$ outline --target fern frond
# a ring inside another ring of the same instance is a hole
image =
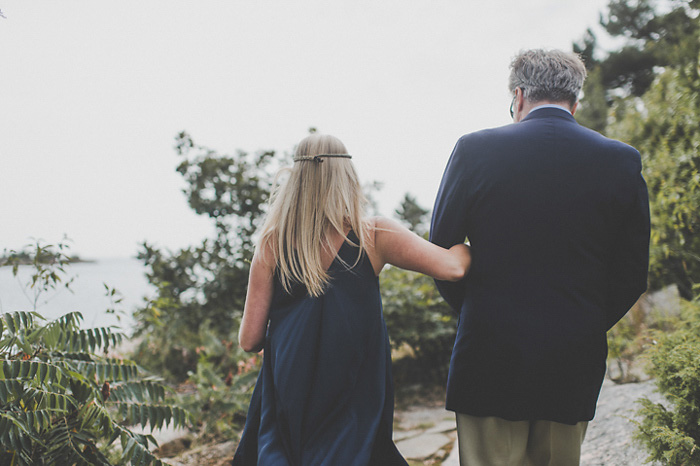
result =
[[[81,361],[89,361],[91,362],[95,360],[94,356],[90,353],[79,353],[81,352],[76,353],[70,352],[53,351],[50,353],[52,357],[66,360]]]
[[[77,425],[75,421],[69,422],[64,419],[61,423],[54,425],[47,438],[48,449],[44,454],[42,459],[45,464],[70,464],[90,466],[100,465],[101,466],[110,466],[108,459],[94,446],[94,438],[86,435],[77,429]]]
[[[125,336],[122,332],[116,332],[110,327],[95,328],[76,330],[64,333],[57,343],[58,346],[63,346],[68,352],[94,352],[98,350],[106,350],[111,346],[113,347],[118,345],[124,340]]]
[[[23,397],[24,391],[24,385],[22,381],[15,379],[5,379],[0,381],[0,401],[4,404],[8,404],[14,399],[19,399]]]
[[[44,384],[50,381],[60,382],[61,376],[61,368],[57,365],[45,362],[32,360],[2,360],[0,366],[0,380],[5,379],[30,379],[35,383]]]
[[[116,403],[116,406],[125,423],[129,425],[135,425],[140,424],[142,428],[146,428],[147,424],[151,426],[151,431],[170,425],[177,427],[187,427],[191,420],[189,413],[181,408],[164,405],[158,405],[134,403]]]
[[[131,461],[132,465],[143,465],[164,466],[169,466],[148,450],[149,442],[157,447],[157,443],[151,435],[143,435],[135,433],[126,428],[121,427],[120,438],[123,450],[122,459],[126,461]]]
[[[165,400],[165,388],[159,380],[155,379],[151,380],[145,378],[144,380],[132,382],[117,382],[111,385],[109,399],[113,401],[122,402],[137,402],[144,403],[149,401],[156,402]]]
[[[73,397],[61,393],[30,387],[25,387],[26,394],[24,399],[29,400],[34,400],[37,404],[37,409],[43,409],[55,411],[66,412],[70,409],[78,407],[77,403]]]
[[[89,378],[96,376],[99,382],[110,381],[128,381],[138,377],[138,367],[135,363],[123,360],[112,359],[105,362],[76,361],[74,364],[76,368],[77,372],[84,374]]]
[[[53,419],[56,415],[56,410],[46,409],[38,409],[40,410],[27,411],[23,411],[15,413],[17,419],[24,423],[28,430],[35,432],[39,432],[50,427]]]
[[[43,317],[34,311],[16,311],[9,313],[4,313],[0,315],[0,319],[3,319],[10,334],[14,335],[18,334],[22,330],[29,330],[34,326],[34,322],[36,318],[43,320]]]
[[[0,443],[4,443],[4,440],[11,430],[10,425],[14,425],[18,429],[22,431],[25,435],[30,435],[30,433],[27,429],[26,425],[17,416],[20,412],[7,411],[3,410],[4,411],[0,411]]]
[[[86,429],[92,426],[98,426],[104,438],[106,437],[112,436],[115,431],[115,423],[106,407],[96,402],[91,404],[83,406],[80,411],[80,429]],[[115,440],[113,439],[107,444],[110,444]]]
[[[61,334],[71,330],[79,329],[80,322],[84,319],[80,312],[75,311],[66,314],[54,320],[49,322],[45,325],[39,326],[31,332],[31,337],[33,341],[38,341],[41,339],[48,348],[53,348],[60,338]]]
[[[81,323],[84,319],[82,313],[76,311],[72,311],[74,312],[69,312],[59,317],[47,325],[48,326],[54,323],[61,326],[65,328],[79,328]]]
[[[39,440],[34,430],[27,424],[25,419],[22,419],[22,412],[4,411],[0,411],[0,446],[2,450],[27,451],[31,450],[32,443],[30,442]]]

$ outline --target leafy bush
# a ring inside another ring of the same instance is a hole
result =
[[[124,339],[123,334],[111,327],[81,329],[82,314],[75,312],[68,313],[53,321],[47,321],[34,310],[0,314],[0,463],[11,465],[47,464],[56,465],[112,465],[108,452],[118,438],[121,444],[120,463],[163,465],[149,450],[149,445],[157,443],[152,436],[136,433],[127,426],[139,425],[143,428],[159,429],[166,425],[185,426],[189,421],[185,410],[165,404],[166,388],[157,378],[145,376],[133,361],[108,355],[110,351]],[[62,283],[68,258],[64,252],[64,243],[58,247],[37,245],[32,255],[34,272],[28,284],[35,294],[35,304],[41,292],[54,289]],[[4,261],[12,266],[17,274],[19,255],[11,252]],[[44,261],[47,252],[55,259]]]
[[[647,334],[648,326],[646,316],[638,303],[614,326],[607,333],[608,347],[608,366],[607,377],[615,383],[625,383],[638,382],[639,378],[632,370],[633,365],[645,348],[648,340]]]
[[[380,277],[384,314],[392,346],[396,351],[407,347],[409,355],[394,362],[394,376],[398,386],[408,384],[432,384],[444,385],[446,381],[451,353],[456,333],[456,315],[440,295],[434,283],[433,279],[424,275],[392,267],[384,271]]]
[[[260,223],[271,188],[275,162],[274,152],[268,150],[253,155],[240,151],[233,155],[224,155],[203,146],[197,145],[188,134],[183,132],[176,137],[176,153],[182,158],[177,170],[186,180],[185,193],[190,206],[197,214],[209,217],[214,223],[215,235],[198,245],[172,252],[162,250],[146,243],[138,256],[149,269],[148,280],[159,289],[156,298],[135,314],[136,326],[135,337],[140,341],[135,356],[148,368],[156,371],[180,383],[197,371],[198,356],[196,349],[202,345],[200,329],[212,332],[221,340],[231,340],[231,334],[237,332],[244,304],[250,263],[254,250],[253,235]],[[233,360],[231,368],[222,368],[222,377],[238,363]]]
[[[384,271],[380,277],[384,314],[388,329],[392,346],[396,354],[404,354],[394,361],[394,376],[398,387],[419,384],[426,386],[444,386],[447,378],[451,353],[456,333],[456,315],[440,295],[431,277],[392,267]],[[417,234],[427,237],[429,210],[418,205],[415,198],[407,193],[395,213],[405,226]]]
[[[652,342],[650,331],[668,332],[674,330],[677,317],[668,309],[660,309],[644,294],[640,299],[630,310],[607,334],[608,346],[608,366],[607,377],[615,383],[630,383],[639,382],[643,373],[644,352]]]
[[[643,419],[638,424],[637,438],[642,441],[650,454],[649,460],[656,460],[669,465],[683,465],[700,464],[700,304],[697,302],[687,303],[675,331],[668,333],[660,331],[653,332],[654,343],[646,353],[650,363],[649,372],[655,379],[660,392],[666,397],[666,404],[655,403],[646,398],[641,399],[642,408],[637,412]]]
[[[191,375],[180,398],[180,405],[193,413],[194,423],[199,433],[197,441],[205,443],[220,440],[229,440],[238,436],[244,423],[252,389],[256,381],[262,360],[260,355],[246,353],[231,341],[221,341],[211,330],[202,330],[201,339],[203,346],[197,349],[198,359],[196,372]]]

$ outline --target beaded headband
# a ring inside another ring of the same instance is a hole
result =
[[[351,160],[352,156],[347,154],[320,154],[313,156],[302,156],[294,157],[294,162],[303,161],[313,161],[319,163],[323,162],[322,158],[347,158]]]

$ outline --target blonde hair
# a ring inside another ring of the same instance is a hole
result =
[[[288,179],[283,183],[278,183],[271,197],[269,211],[262,227],[259,247],[273,252],[281,283],[286,291],[290,293],[293,282],[305,285],[310,295],[316,297],[322,295],[331,278],[322,265],[323,251],[336,252],[331,240],[337,233],[349,241],[345,233],[347,227],[354,231],[359,241],[358,258],[352,266],[341,261],[347,268],[356,265],[360,259],[360,252],[365,251],[368,227],[364,218],[364,207],[366,203],[355,168],[349,158],[312,158],[317,155],[334,154],[349,154],[340,140],[330,135],[312,134],[301,141],[296,149],[295,162],[292,168],[283,169],[278,175],[288,173]]]

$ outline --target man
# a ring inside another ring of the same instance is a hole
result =
[[[578,125],[573,116],[587,71],[578,56],[560,51],[531,50],[522,52],[512,60],[509,86],[512,93],[511,113],[515,124],[465,135],[459,139],[447,164],[434,209],[430,241],[447,248],[468,238],[471,244],[472,264],[468,277],[457,283],[438,282],[440,292],[459,315],[458,329],[449,372],[446,407],[456,412],[461,465],[577,465],[588,421],[592,419],[606,368],[606,332],[622,317],[646,289],[648,262],[649,220],[647,188],[641,174],[641,160],[638,150]]]

